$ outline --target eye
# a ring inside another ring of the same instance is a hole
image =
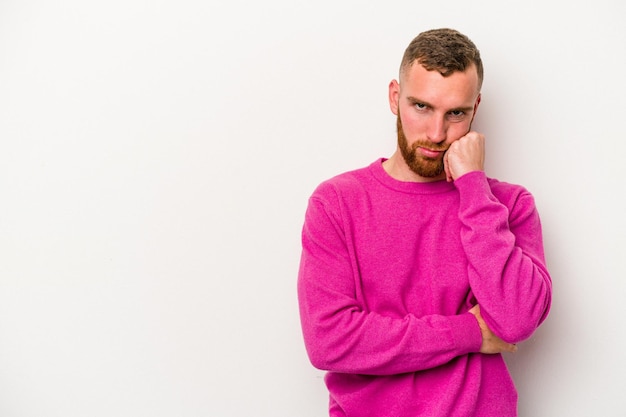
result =
[[[427,105],[423,103],[415,102],[414,105],[417,109],[422,110],[427,108]]]
[[[466,116],[466,112],[463,110],[452,110],[448,112],[448,119],[453,122],[457,121],[459,122],[464,120]]]

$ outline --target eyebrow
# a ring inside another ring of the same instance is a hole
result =
[[[407,100],[413,103],[418,103],[423,104],[429,107],[433,108],[434,106],[428,102],[411,96],[407,96]],[[468,106],[466,107],[459,107],[450,109],[445,112],[462,111],[466,113],[474,110],[474,106]]]

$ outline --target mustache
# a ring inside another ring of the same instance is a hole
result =
[[[414,153],[418,148],[423,148],[428,150],[440,152],[446,152],[449,148],[449,144],[443,143],[439,144],[428,141],[423,141],[419,140],[411,144],[411,149]],[[405,137],[401,118],[398,113],[396,123],[396,127],[399,134]]]
[[[424,141],[417,141],[419,142],[414,142],[411,146],[412,150],[414,151],[418,148],[422,148],[433,151],[442,152],[446,152],[449,148],[449,146],[442,144],[443,145],[434,144],[430,142]]]

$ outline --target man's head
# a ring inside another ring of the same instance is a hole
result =
[[[389,99],[392,112],[397,115],[398,141],[398,148],[403,159],[401,163],[417,175],[417,180],[435,180],[445,178],[443,156],[450,144],[468,133],[480,100],[480,90],[482,85],[483,71],[482,63],[478,49],[465,35],[450,29],[437,29],[421,33],[407,47],[401,64],[399,81],[393,80],[389,87]]]
[[[466,36],[455,30],[446,28],[442,29],[435,29],[423,32],[413,39],[405,51],[400,68],[400,80],[404,73],[416,62],[429,71],[438,71],[444,78],[455,72],[463,72],[471,66],[475,65],[479,83],[478,90],[480,91],[483,79],[483,66],[479,51],[473,42]]]

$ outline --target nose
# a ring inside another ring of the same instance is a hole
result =
[[[441,143],[445,141],[447,134],[447,127],[446,122],[444,117],[440,117],[436,115],[432,115],[429,121],[428,125],[427,132],[426,132],[428,140],[434,143]]]

